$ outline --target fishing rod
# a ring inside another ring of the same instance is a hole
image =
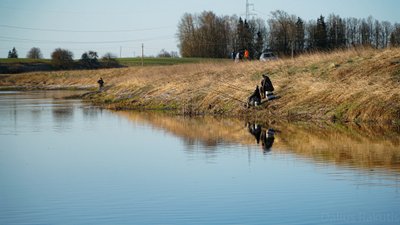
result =
[[[239,91],[247,92],[251,92],[251,90],[248,90],[232,84],[225,84],[225,81],[223,81],[219,79],[216,80],[218,81],[220,85],[223,85],[227,87],[232,88]]]
[[[247,102],[243,101],[232,96],[221,91],[216,90],[210,87],[208,87],[208,89],[219,94],[221,96],[229,98],[245,104],[247,104]]]

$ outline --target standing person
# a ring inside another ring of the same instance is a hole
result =
[[[235,61],[237,64],[240,60],[240,52],[238,52],[236,54]]]
[[[232,51],[231,56],[232,60],[235,61],[236,55],[235,51]]]
[[[249,60],[249,51],[246,49],[244,52],[244,56],[245,60]]]
[[[104,82],[102,78],[100,78],[97,82],[99,85],[99,91],[102,91],[104,84]]]

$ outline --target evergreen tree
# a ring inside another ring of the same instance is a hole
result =
[[[8,58],[18,58],[18,54],[15,48],[14,46],[12,50],[8,52]]]
[[[324,18],[321,14],[320,18],[317,19],[317,24],[315,36],[315,42],[316,48],[320,50],[324,50],[328,48],[327,33],[327,29],[326,24],[324,20]]]
[[[255,54],[254,56],[257,60],[260,57],[263,51],[264,47],[264,42],[263,35],[261,31],[258,31],[257,33],[255,45]]]
[[[244,51],[245,47],[246,49],[245,31],[244,23],[241,17],[240,16],[237,26],[237,50],[240,51]]]
[[[248,23],[249,22],[245,20],[244,25],[244,34],[245,46],[244,46],[249,52],[249,57],[252,58],[253,58],[255,54],[254,41],[254,33],[256,32],[252,31],[255,29]]]

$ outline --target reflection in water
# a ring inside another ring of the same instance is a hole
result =
[[[139,112],[117,111],[116,114],[126,117],[137,123],[149,124],[155,128],[169,132],[177,136],[181,137],[189,148],[195,145],[200,145],[204,147],[203,150],[208,151],[215,150],[216,146],[236,144],[251,144],[252,140],[247,131],[242,126],[243,122],[237,119],[233,119],[210,117],[195,117],[173,116],[161,113],[151,112]]]
[[[98,119],[99,115],[102,114],[103,110],[103,109],[97,107],[89,106],[84,106],[82,109],[83,114],[85,119],[92,120]]]
[[[247,126],[248,128],[249,133],[253,135],[255,137],[257,144],[259,144],[261,139],[261,145],[264,153],[266,153],[270,152],[275,139],[275,130],[271,128],[265,129],[262,125],[248,122]]]
[[[63,106],[53,106],[52,109],[53,118],[58,122],[66,121],[70,121],[73,117],[74,109],[72,105],[69,105],[67,104]]]
[[[160,113],[116,112],[119,115],[126,117],[133,121],[141,123],[149,123],[154,127],[171,133],[184,139],[186,144],[191,145],[194,143],[199,143],[205,146],[205,154],[215,144],[222,145],[238,144],[249,145],[254,145],[254,137],[258,145],[260,142],[264,153],[270,152],[273,144],[273,150],[277,152],[286,153],[293,153],[301,157],[315,160],[319,162],[332,162],[336,164],[354,168],[364,168],[368,169],[381,168],[400,171],[400,133],[398,127],[366,126],[352,125],[344,126],[336,124],[294,124],[288,123],[262,124],[264,125],[249,123],[243,130],[243,124],[241,120],[209,117],[195,118],[190,118],[178,116],[172,116]]]
[[[0,224],[215,224],[279,224],[365,224],[369,222],[376,224],[399,224],[400,190],[399,130],[375,127],[278,123],[262,124],[244,123],[240,120],[208,117],[189,118],[158,113],[112,112],[85,105],[77,101],[47,98],[39,99],[39,95],[22,93],[18,97],[9,95],[3,96],[0,91],[0,179]]]
[[[0,91],[0,118],[8,118],[13,121],[13,126],[6,121],[2,124],[4,133],[16,135],[20,132],[19,129],[24,126],[35,132],[41,132],[40,120],[45,120],[49,122],[54,121],[52,128],[60,132],[61,132],[69,128],[69,125],[73,119],[75,107],[79,106],[78,100],[67,100],[63,97],[81,93],[82,92],[70,91],[42,91],[20,92]],[[28,115],[31,119],[27,119]]]

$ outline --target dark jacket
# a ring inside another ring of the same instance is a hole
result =
[[[262,78],[261,84],[263,91],[267,91],[271,92],[274,91],[274,88],[271,81],[269,77],[265,75],[263,75],[263,80]]]
[[[254,102],[262,103],[261,102],[261,97],[258,85],[257,86],[253,93],[248,99],[248,103],[254,104]]]
[[[103,87],[104,83],[103,79],[101,79],[96,82],[98,83],[100,87]]]

